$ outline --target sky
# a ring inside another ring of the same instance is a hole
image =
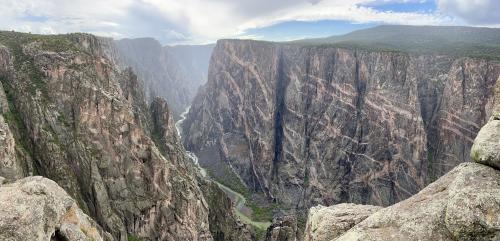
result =
[[[54,34],[74,32],[86,32],[117,39],[126,38],[152,37],[167,45],[212,43],[221,38],[244,38],[277,41],[282,41],[338,35],[361,29],[384,24],[429,25],[456,25],[467,26],[500,27],[500,0],[0,0],[0,29],[45,34]]]

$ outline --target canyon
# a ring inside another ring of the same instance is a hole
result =
[[[166,99],[169,104],[170,108],[175,120],[179,120],[179,115],[190,105],[199,87],[206,83],[207,77],[208,65],[214,45],[162,46],[157,40],[150,38],[140,38],[136,39],[124,39],[113,41],[114,49],[114,57],[119,65],[131,67],[141,80],[141,85],[145,92],[145,97],[147,102],[151,102],[156,96],[160,96]]]
[[[500,105],[500,30],[484,28],[449,27],[382,26],[333,37],[286,42],[271,42],[248,40],[219,40],[216,45],[188,46],[164,46],[150,38],[114,40],[83,33],[58,35],[42,35],[0,31],[0,240],[80,241],[196,240],[201,241],[261,240],[272,241],[375,240],[497,240],[500,236],[500,188],[499,130]]]
[[[270,202],[278,204],[278,211],[305,214],[310,207],[317,205],[331,205],[345,202],[386,206],[405,200],[461,163],[470,161],[469,152],[475,136],[491,115],[494,102],[493,90],[500,73],[500,62],[490,56],[498,51],[488,44],[498,44],[498,30],[438,27],[383,26],[336,38],[330,42],[324,39],[283,43],[243,40],[219,40],[213,52],[207,83],[195,98],[183,126],[185,147],[198,155],[200,164],[215,176],[234,175],[250,192],[263,194]],[[420,37],[414,40],[412,33],[406,38],[404,33],[416,31]],[[485,36],[485,43],[473,42],[479,39],[470,36]],[[459,43],[463,52],[448,50]],[[435,52],[440,41],[447,47]],[[372,32],[381,32],[370,43]],[[453,37],[465,42],[453,42]],[[394,33],[384,37],[384,33]]]
[[[2,149],[0,168],[3,182],[10,183],[21,180],[17,185],[31,191],[16,196],[25,195],[26,201],[36,202],[37,194],[46,192],[45,207],[58,211],[45,220],[47,229],[36,240],[74,240],[64,227],[68,223],[49,219],[72,215],[75,211],[82,221],[86,220],[80,213],[84,213],[96,221],[84,226],[91,227],[98,240],[132,240],[144,238],[150,240],[218,240],[251,239],[251,234],[246,228],[232,213],[232,203],[217,185],[202,177],[186,155],[176,131],[170,108],[164,98],[156,97],[148,104],[139,79],[131,68],[118,65],[116,45],[113,40],[86,34],[74,34],[49,36],[0,31],[0,87]],[[54,182],[43,181],[34,186],[23,178],[36,175],[50,179]],[[24,199],[20,198],[4,205],[21,205]],[[2,232],[17,228],[9,224],[1,226]],[[32,214],[43,212],[34,205]],[[6,193],[15,188],[7,186]],[[71,197],[78,207],[72,206]]]

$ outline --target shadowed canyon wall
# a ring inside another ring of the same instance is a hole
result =
[[[214,45],[168,46],[164,47],[157,41],[150,38],[140,38],[138,39],[126,39],[115,41],[117,60],[122,66],[130,66],[137,74],[142,81],[141,86],[144,88],[147,101],[151,102],[155,97],[159,96],[164,98],[168,101],[175,120],[190,105],[199,87],[205,83],[207,79],[208,64]]]

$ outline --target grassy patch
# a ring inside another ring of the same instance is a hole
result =
[[[243,184],[238,176],[224,163],[220,163],[220,164],[209,167],[206,168],[210,176],[216,181],[238,193],[242,194],[245,198],[249,198],[251,194],[250,190]],[[216,173],[223,173],[217,175]]]
[[[142,240],[138,237],[132,234],[128,234],[128,241],[140,241]]]
[[[456,57],[470,57],[494,60],[500,60],[500,31],[492,29],[478,28],[450,27],[429,27],[407,26],[381,26],[357,31],[343,35],[317,39],[309,39],[290,42],[292,44],[296,44],[305,46],[324,47],[337,47],[342,48],[381,52],[397,52],[418,54],[445,55]]]
[[[23,46],[29,43],[34,42],[41,42],[42,49],[45,43],[50,43],[52,38],[56,38],[56,37],[52,36],[35,35],[20,33],[12,32],[8,32],[2,31],[0,34],[0,42],[9,48],[11,53],[14,58],[13,64],[15,69],[20,73],[23,73],[29,80],[31,82],[28,88],[32,95],[36,94],[37,89],[41,91],[43,96],[45,100],[49,100],[48,89],[43,79],[44,78],[43,73],[40,68],[35,65],[33,57],[26,55],[23,51]],[[62,38],[59,35],[58,38]]]
[[[279,208],[278,204],[273,204],[269,206],[262,206],[258,205],[253,202],[249,202],[248,205],[252,210],[252,219],[256,221],[263,222],[268,221],[272,221],[273,217],[273,211],[278,209]]]
[[[75,44],[71,39],[72,34],[54,35],[45,35],[25,33],[9,31],[0,31],[0,42],[6,44],[10,47],[14,44],[23,45],[32,42],[36,42],[40,43],[40,47],[42,50],[56,52],[75,51],[79,50]]]
[[[266,231],[267,233],[267,228],[265,229],[263,229],[255,227],[254,230],[255,236],[255,240],[263,240],[265,239]]]

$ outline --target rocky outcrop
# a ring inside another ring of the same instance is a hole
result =
[[[4,181],[13,181],[32,174],[32,165],[30,160],[28,160],[29,156],[21,145],[15,141],[15,136],[19,136],[19,132],[18,128],[19,122],[19,114],[10,110],[8,98],[6,95],[2,84],[0,82],[0,176],[6,180]],[[0,59],[3,60],[0,64],[0,71],[8,68],[10,56],[8,49],[4,46],[0,44]],[[6,78],[0,74],[0,75],[0,79]]]
[[[140,87],[141,82],[130,68],[122,71],[116,64],[115,57],[109,55],[116,54],[109,39],[103,39],[87,34],[77,34],[44,36],[0,31],[0,43],[6,46],[0,53],[0,75],[11,113],[15,113],[14,124],[9,123],[16,145],[25,150],[29,158],[22,159],[22,167],[32,166],[33,173],[52,179],[74,198],[81,209],[91,217],[116,240],[126,240],[133,237],[149,240],[213,240],[209,219],[210,208],[198,181],[198,174],[179,143],[171,116],[164,100],[156,100],[149,111]],[[12,138],[7,134],[8,145],[1,155],[12,155]],[[232,210],[223,210],[221,206],[219,210],[232,217]]]
[[[166,99],[170,105],[172,113],[176,120],[182,112],[189,106],[195,95],[199,87],[206,82],[208,64],[213,47],[212,45],[200,46],[184,46],[164,47],[156,40],[149,38],[142,38],[138,39],[124,39],[113,42],[116,49],[114,57],[119,64],[126,67],[130,66],[142,81],[141,86],[145,91],[147,101],[152,102],[156,96],[160,96]]]
[[[497,81],[495,92],[493,112],[488,123],[482,128],[478,134],[472,147],[471,154],[471,158],[476,162],[484,164],[500,170],[500,103],[500,81]]]
[[[15,180],[23,177],[24,175],[23,168],[16,155],[16,143],[13,135],[10,129],[3,116],[0,114],[0,176],[1,176],[9,180]]]
[[[233,204],[228,196],[213,182],[204,178],[201,174],[197,173],[197,168],[192,165],[188,165],[181,159],[172,159],[173,164],[188,169],[196,178],[204,197],[208,211],[208,220],[209,228],[214,240],[221,241],[244,240],[252,240],[252,237],[246,225],[240,222],[232,212],[233,208]],[[160,151],[166,155],[172,155],[172,153],[176,153],[181,146],[180,140],[172,126],[174,126],[174,122],[167,103],[163,98],[156,97],[151,104],[150,109],[152,120],[152,137],[159,147]]]
[[[492,116],[491,120],[481,129],[472,148],[471,155],[472,159],[476,162],[484,164],[500,170],[500,115],[498,114]]]
[[[431,184],[416,195],[406,200],[375,213],[335,240],[385,240],[389,238],[397,240],[498,240],[500,236],[500,218],[497,214],[500,210],[500,171],[484,165],[475,163],[463,163],[435,182]]]
[[[387,206],[408,198],[462,162],[470,161],[469,151],[477,133],[492,111],[492,90],[500,73],[499,62],[478,58],[425,55],[365,49],[260,42],[254,41],[220,40],[215,48],[210,67],[208,83],[195,99],[183,127],[186,148],[196,153],[202,166],[209,170],[214,160],[221,161],[242,179],[249,188],[265,194],[286,208],[306,209],[317,204],[329,205],[346,202]]]
[[[374,213],[383,208],[381,207],[368,205],[346,204],[339,204],[330,207],[318,206],[310,208],[303,241],[328,241],[338,237]]]
[[[282,217],[276,218],[273,222],[268,228],[266,233],[266,237],[265,241],[293,241],[300,240],[301,233],[300,235],[298,230],[296,217],[292,216],[284,216]]]
[[[0,185],[0,239],[6,241],[45,241],[49,240],[54,241],[93,241],[112,240],[111,234],[105,232],[89,217],[80,209],[75,201],[60,187],[54,182],[48,179],[40,177],[28,177],[6,185]]]
[[[150,106],[150,110],[152,122],[152,129],[151,131],[153,140],[154,140],[161,151],[166,155],[185,152],[184,151],[181,144],[180,139],[175,128],[175,124],[173,119],[172,114],[166,100],[160,97],[155,97]],[[184,157],[179,160],[175,159],[172,160],[175,165],[185,165]],[[184,167],[187,168],[193,167],[193,165],[188,165]],[[192,169],[192,173],[196,173],[195,169]]]
[[[214,239],[220,241],[233,241],[238,240],[245,241],[256,240],[253,239],[248,227],[239,220],[232,214],[233,204],[230,198],[219,188],[217,184],[211,181],[199,181],[202,182],[202,186],[201,186],[208,204],[209,210],[209,218],[210,230]]]

